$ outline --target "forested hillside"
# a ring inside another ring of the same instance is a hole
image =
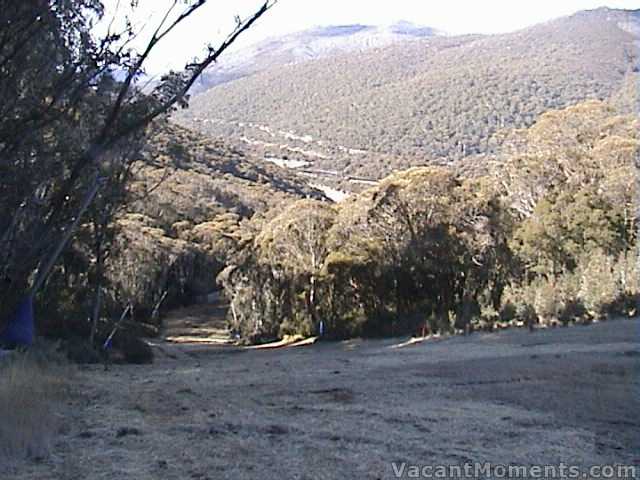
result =
[[[394,334],[414,331],[449,332],[509,325],[550,325],[603,318],[610,313],[635,314],[640,292],[638,271],[637,226],[638,117],[620,114],[604,103],[593,101],[545,114],[528,130],[514,131],[492,159],[484,175],[465,176],[451,167],[417,167],[385,177],[378,185],[335,206],[307,200],[294,203],[264,225],[219,278],[234,306],[233,326],[248,339],[272,338],[292,333],[313,334],[319,332],[321,321],[328,336],[341,337],[362,334]]]
[[[256,213],[262,213],[287,201],[292,198],[321,197],[321,193],[310,187],[296,175],[263,160],[246,154],[219,141],[213,141],[197,133],[171,124],[160,126],[150,135],[146,148],[139,163],[131,188],[143,196],[141,201],[135,202],[129,207],[133,211],[150,216],[168,228],[175,222],[201,223],[219,214],[233,213],[245,218],[250,218]]]
[[[149,55],[163,39],[203,10],[205,2],[175,2],[145,39],[147,45],[139,51],[131,46],[139,31],[130,20],[115,27],[101,1],[67,0],[63,1],[3,2],[0,11],[0,90],[3,96],[0,112],[0,347],[30,346],[35,334],[85,338],[84,347],[90,351],[104,342],[118,314],[134,310],[134,319],[154,317],[162,299],[166,305],[190,300],[196,265],[203,276],[215,276],[215,262],[196,262],[199,253],[191,240],[179,239],[179,232],[228,212],[236,223],[289,198],[312,195],[312,190],[286,175],[277,180],[273,169],[249,162],[233,150],[197,140],[194,136],[165,126],[168,113],[187,106],[187,93],[199,76],[246,30],[273,5],[265,0],[249,18],[238,20],[229,36],[215,47],[208,48],[200,59],[189,59],[183,71],[167,73],[152,84],[145,83],[144,68]],[[106,21],[107,30],[93,30],[100,20]],[[117,341],[127,342],[128,333],[122,333]],[[226,177],[225,186],[211,178]]]
[[[0,0],[0,469],[3,478],[381,478],[426,476],[421,461],[451,467],[443,476],[456,477],[480,455],[523,475],[530,466],[574,463],[587,478],[635,476],[628,468],[638,457],[637,397],[638,342],[630,336],[640,313],[640,12],[605,9],[584,12],[508,34],[449,36],[405,22],[381,29],[359,25],[320,28],[264,43],[218,69],[220,56],[264,15],[293,2],[261,0],[215,44],[202,45],[200,58],[180,58],[195,46],[180,43],[179,31],[210,36],[239,1]],[[150,61],[164,55],[171,64],[184,60],[184,69],[149,78]],[[336,16],[358,15],[369,5],[316,3]],[[540,332],[445,338],[514,327]],[[604,322],[608,325],[552,331],[554,327]],[[485,477],[504,477],[506,468],[491,470]],[[407,10],[389,1],[388,15]],[[104,365],[72,367],[68,362]]]
[[[136,320],[160,322],[160,309],[189,304],[221,286],[232,306],[231,325],[244,338],[255,341],[295,333],[312,334],[325,325],[329,336],[401,333],[420,327],[434,331],[452,331],[507,322],[547,324],[599,318],[610,312],[633,313],[638,295],[636,198],[639,13],[604,9],[578,14],[507,35],[446,37],[404,25],[409,39],[391,45],[281,66],[212,89],[194,99],[186,112],[189,88],[216,60],[225,45],[180,73],[172,72],[147,90],[138,83],[145,58],[118,46],[118,36],[97,40],[90,35],[90,16],[103,14],[99,2],[87,12],[74,0],[60,8],[47,7],[45,17],[28,5],[0,12],[17,31],[0,46],[0,86],[7,92],[0,123],[0,330],[20,313],[48,312],[36,320],[39,333],[87,337],[86,346],[97,347],[127,305]],[[365,190],[334,204],[313,186],[321,175]],[[274,4],[266,1],[253,18],[237,26],[239,34]],[[323,31],[327,37],[358,35],[361,30],[354,30]],[[190,15],[204,4],[198,1],[184,11]]]
[[[154,307],[162,298],[163,309],[193,303],[196,296],[209,293],[216,288],[215,277],[233,257],[237,249],[244,246],[244,230],[251,231],[285,205],[303,198],[313,198],[320,202],[325,197],[285,170],[250,157],[219,142],[213,142],[193,132],[171,125],[160,124],[155,126],[138,158],[132,164],[132,176],[128,188],[126,205],[121,208],[109,233],[113,239],[113,246],[105,263],[106,279],[102,291],[105,311],[115,315],[127,302],[133,306],[136,318],[148,321]],[[54,273],[51,283],[56,282],[60,294],[53,297],[48,306],[56,315],[50,315],[48,328],[57,328],[56,323],[67,317],[64,323],[68,327],[70,318],[82,318],[91,308],[90,284],[82,273],[91,263],[91,239],[94,226],[87,222],[81,228],[73,247],[63,256],[62,267]]]
[[[214,88],[194,98],[190,109],[176,117],[178,121],[213,136],[226,136],[264,149],[276,156],[311,161],[314,167],[336,171],[341,175],[380,178],[397,169],[437,161],[446,162],[491,150],[490,137],[499,130],[531,126],[538,116],[548,110],[571,105],[586,99],[608,99],[626,85],[634,85],[640,63],[637,49],[639,12],[600,9],[574,15],[510,34],[486,36],[438,37],[408,41],[354,55],[346,54],[272,69],[253,76]]]
[[[216,66],[205,71],[192,90],[194,94],[207,90],[217,85],[253,75],[260,72],[282,66],[335,55],[346,52],[359,53],[373,48],[385,46],[412,38],[430,37],[439,33],[430,28],[412,24],[408,22],[398,22],[391,25],[379,27],[359,24],[332,26],[322,26],[282,36],[267,39],[226,56]]]

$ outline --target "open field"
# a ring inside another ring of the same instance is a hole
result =
[[[390,348],[404,340],[357,340],[290,349],[249,351],[227,346],[163,345],[153,366],[118,366],[105,373],[101,367],[85,367],[74,378],[78,392],[70,401],[51,457],[17,466],[2,478],[21,479],[273,479],[394,478],[391,462],[430,464],[460,464],[472,461],[523,464],[640,464],[640,320],[617,320],[590,326],[532,332],[521,330],[442,339],[403,348]]]

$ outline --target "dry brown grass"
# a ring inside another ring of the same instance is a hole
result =
[[[37,351],[25,353],[16,353],[8,357],[0,359],[0,459],[11,460],[27,457],[36,458],[46,455],[50,448],[54,435],[57,430],[57,407],[68,392],[67,381],[69,368],[40,355]]]

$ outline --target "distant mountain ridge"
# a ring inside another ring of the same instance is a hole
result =
[[[411,37],[379,48],[343,52],[296,63],[281,64],[244,78],[217,86],[191,100],[191,108],[175,116],[178,122],[214,137],[224,137],[273,157],[305,163],[305,174],[317,172],[334,178],[358,182],[381,178],[396,170],[412,166],[472,159],[492,151],[495,134],[506,129],[530,127],[545,111],[563,108],[589,99],[610,100],[628,111],[638,104],[637,82],[640,69],[640,10],[597,9],[586,11],[507,34]],[[356,35],[354,27],[330,32],[329,38]]]
[[[440,32],[428,26],[417,25],[407,21],[400,21],[390,25],[376,26],[358,24],[344,25],[320,26],[286,35],[267,39],[259,43],[221,57],[219,63],[205,72],[193,89],[192,94],[200,93],[217,85],[249,76],[265,70],[289,64],[302,62],[348,52],[363,51],[373,48],[382,47],[413,38],[424,38],[442,34]]]

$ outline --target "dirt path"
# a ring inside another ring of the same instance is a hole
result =
[[[352,341],[281,350],[245,351],[231,347],[163,345],[168,355],[159,354],[154,366],[119,366],[106,373],[96,366],[80,370],[74,380],[78,390],[65,415],[65,424],[51,458],[9,471],[9,479],[357,479],[394,478],[391,462],[427,464],[461,464],[474,461],[523,464],[571,464],[582,465],[616,463],[640,465],[640,321],[620,320],[590,326],[535,332],[516,331],[451,338],[398,349],[389,348],[403,340]]]
[[[165,341],[172,343],[185,343],[218,344],[223,345],[232,343],[226,320],[228,305],[221,303],[197,305],[173,311],[163,320],[164,328],[162,336]]]

